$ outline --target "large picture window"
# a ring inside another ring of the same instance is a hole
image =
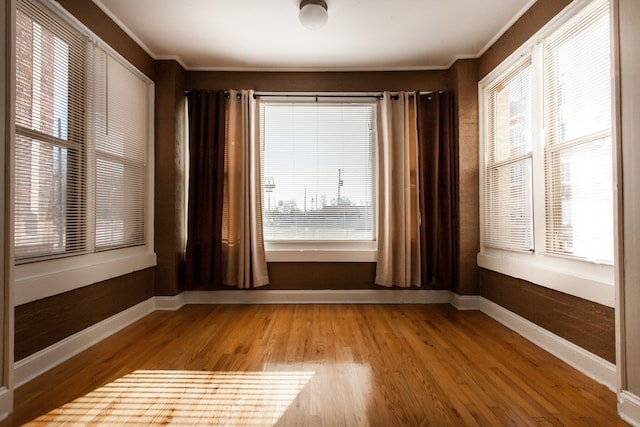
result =
[[[275,102],[263,101],[260,105],[260,142],[262,155],[263,223],[265,241],[375,241],[375,167],[376,161],[375,104],[358,102]]]

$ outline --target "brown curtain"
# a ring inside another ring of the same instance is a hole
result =
[[[422,286],[437,289],[455,289],[457,285],[457,226],[458,222],[457,179],[457,151],[454,122],[454,97],[451,91],[420,95],[418,105],[418,143],[419,147],[420,195],[419,205],[421,218],[420,245],[422,280]]]
[[[225,128],[225,105],[226,101],[224,92],[210,91],[193,91],[188,94],[189,122],[189,179],[188,224],[185,265],[186,289],[210,289],[221,283],[221,246],[223,179]],[[158,235],[156,239],[161,239],[163,235]],[[164,173],[160,170],[156,173]]]

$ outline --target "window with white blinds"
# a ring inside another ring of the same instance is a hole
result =
[[[557,255],[577,261],[586,260],[601,264],[612,264],[614,255],[613,246],[614,229],[613,216],[613,159],[611,121],[611,81],[609,4],[607,0],[585,0],[582,7],[561,25],[539,39],[538,43],[516,59],[501,74],[493,73],[481,85],[483,132],[481,136],[483,147],[483,248]]]
[[[260,141],[262,153],[263,225],[265,241],[375,241],[375,158],[376,154],[375,117],[375,104],[358,102],[275,102],[261,101],[260,106]]]
[[[488,88],[486,94],[488,120],[485,158],[485,245],[493,247],[521,251],[533,251],[532,163],[532,102],[531,65],[528,59]]]
[[[91,253],[99,250],[144,244],[146,181],[146,146],[148,142],[149,112],[148,83],[46,7],[33,0],[18,0],[16,16],[16,105],[15,181],[15,258],[20,263],[71,255]]]
[[[546,227],[546,252],[576,257],[598,262],[612,263],[614,254],[613,245],[613,188],[611,121],[611,76],[608,1],[595,1],[573,21],[545,41],[543,46],[544,124],[545,133]]]
[[[83,171],[86,166],[86,150],[87,128],[86,118],[87,80],[87,40],[56,17],[29,1],[18,1],[16,16],[16,86],[15,189],[15,257],[21,259],[80,253],[86,251],[86,228],[84,216],[86,209],[86,188]]]
[[[117,247],[140,245],[145,243],[146,153],[146,146],[148,139],[148,100],[147,95],[148,85],[119,62],[109,56],[101,49],[96,47],[95,54],[97,68],[94,101],[96,114],[95,119],[95,143],[94,147],[95,173],[95,246],[97,251]]]

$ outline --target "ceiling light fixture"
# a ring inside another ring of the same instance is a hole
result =
[[[315,30],[319,29],[325,25],[328,19],[327,6],[326,2],[323,0],[302,0],[300,6],[299,19],[303,26],[311,30]]]

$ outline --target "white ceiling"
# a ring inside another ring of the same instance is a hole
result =
[[[189,70],[402,70],[447,68],[458,58],[477,57],[533,4],[536,0],[327,0],[329,17],[326,27],[315,31],[307,30],[298,22],[299,0],[93,0],[155,59],[176,59]]]

